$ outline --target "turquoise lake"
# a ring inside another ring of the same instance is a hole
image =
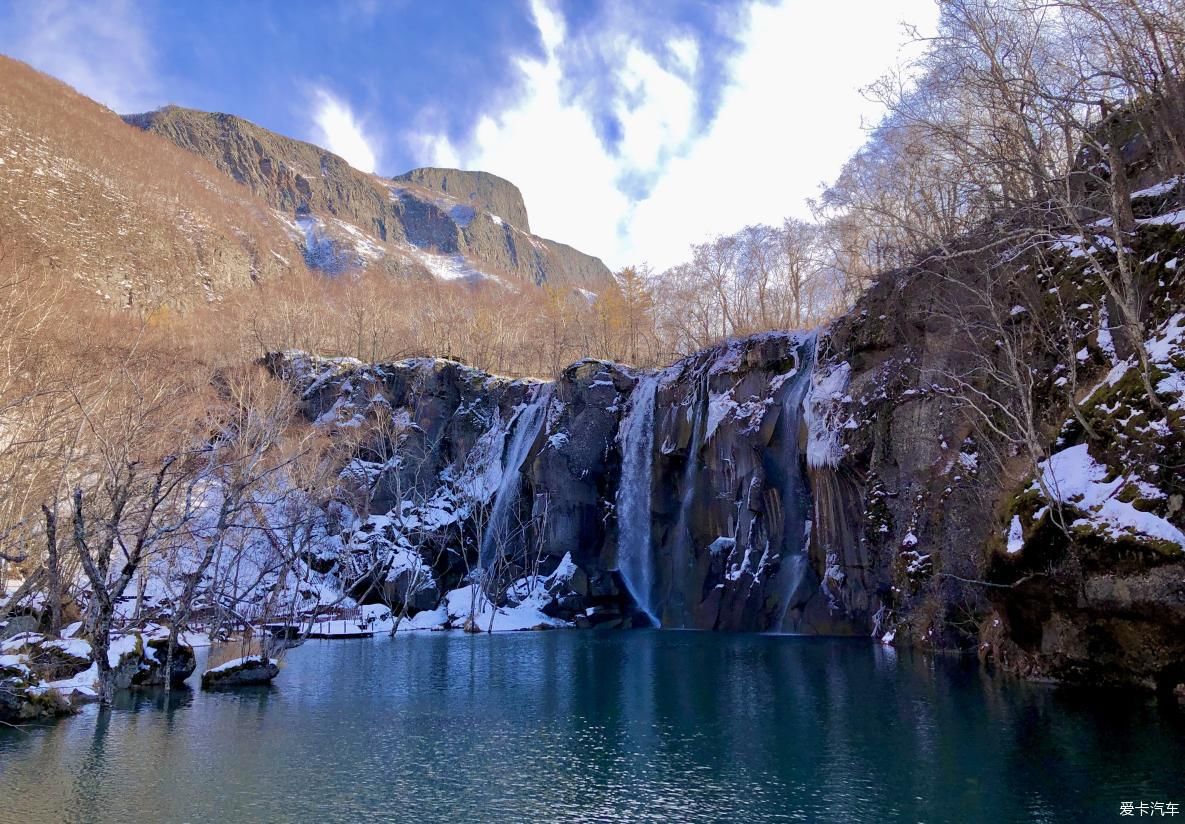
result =
[[[1074,822],[1118,820],[1121,802],[1185,802],[1185,715],[1133,693],[1068,692],[987,675],[975,662],[899,652],[861,640],[660,631],[555,631],[472,637],[456,633],[405,633],[392,639],[308,642],[289,653],[274,686],[229,692],[125,695],[112,712],[89,706],[80,716],[25,730],[0,729],[0,821],[173,822],[833,821]]]

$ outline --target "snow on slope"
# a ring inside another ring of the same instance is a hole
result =
[[[1168,521],[1149,512],[1142,511],[1117,496],[1129,484],[1142,484],[1134,474],[1111,477],[1108,469],[1090,456],[1087,444],[1080,444],[1054,454],[1040,466],[1043,486],[1052,492],[1058,502],[1072,507],[1083,514],[1069,525],[1072,530],[1082,528],[1116,541],[1125,538],[1149,538],[1173,543],[1185,550],[1185,535]],[[1147,490],[1151,497],[1157,496],[1155,491]],[[1014,543],[1010,536],[1010,552]]]

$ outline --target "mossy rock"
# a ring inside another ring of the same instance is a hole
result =
[[[16,648],[10,648],[10,652],[27,656],[27,665],[41,680],[54,681],[73,677],[89,668],[92,663],[91,655],[83,656],[75,655],[63,648],[63,644],[47,636],[28,633],[29,641]]]
[[[146,667],[143,638],[138,632],[135,636],[135,644],[133,648],[121,654],[117,663],[112,666],[112,677],[115,690],[127,689],[131,687],[135,679]]]
[[[35,676],[15,668],[3,667],[0,671],[0,723],[17,724],[46,719],[69,714],[72,710],[68,702],[52,690],[42,692],[35,689],[39,684]]]

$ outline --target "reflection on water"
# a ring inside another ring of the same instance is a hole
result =
[[[1185,724],[1178,713],[1160,711],[1139,695],[1069,694],[989,677],[973,664],[895,652],[862,641],[651,631],[605,633],[562,631],[473,637],[456,634],[405,634],[394,639],[309,643],[291,653],[274,687],[213,694],[184,691],[124,696],[112,712],[90,708],[80,717],[27,732],[0,731],[0,821],[441,821],[1079,821],[1117,818],[1120,801],[1185,801],[1180,780],[1185,762]]]

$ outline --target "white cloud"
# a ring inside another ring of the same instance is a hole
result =
[[[783,216],[806,214],[805,203],[863,141],[862,122],[873,122],[881,113],[859,93],[895,61],[903,34],[898,24],[904,20],[931,31],[938,15],[933,0],[827,3],[786,0],[779,6],[754,5],[741,49],[729,67],[731,79],[716,117],[704,134],[691,134],[695,96],[686,79],[698,56],[692,42],[672,43],[679,64],[673,74],[640,49],[628,49],[619,70],[631,104],[616,111],[624,127],[620,151],[613,155],[597,140],[592,116],[577,102],[564,101],[555,50],[564,37],[562,20],[541,0],[532,6],[544,40],[546,58],[521,62],[529,93],[511,109],[481,120],[471,141],[456,146],[438,132],[421,129],[408,138],[427,163],[487,170],[512,180],[523,190],[534,230],[603,257],[612,268],[645,260],[663,268],[685,258],[689,244],[757,222],[780,222]],[[647,198],[634,202],[618,188],[623,175],[658,174]]]
[[[156,59],[151,40],[141,23],[142,13],[125,0],[115,0],[101,4],[81,4],[59,0],[42,0],[22,5],[22,14],[12,15],[9,30],[0,34],[0,47],[4,52],[64,81],[82,93],[120,113],[142,112],[160,104]]]
[[[346,102],[340,99],[324,88],[315,88],[312,93],[314,102],[313,121],[318,133],[315,142],[344,159],[354,167],[364,172],[373,173],[377,165],[377,143],[364,132],[362,124]]]
[[[575,245],[594,254],[614,248],[618,244],[616,222],[629,208],[628,198],[613,185],[622,168],[603,150],[588,111],[564,102],[560,91],[562,78],[560,66],[551,56],[563,33],[562,22],[547,7],[537,4],[534,8],[549,58],[545,61],[523,60],[520,64],[530,94],[519,105],[495,117],[485,117],[477,124],[473,140],[466,146],[454,146],[445,136],[421,132],[411,136],[412,143],[423,148],[425,164],[481,169],[509,179],[522,189],[535,232]]]
[[[866,138],[861,124],[874,123],[883,113],[859,92],[895,62],[903,35],[898,25],[902,18],[932,25],[936,15],[929,0],[904,3],[786,3],[779,7],[754,6],[744,49],[732,66],[733,80],[711,129],[686,155],[673,161],[648,198],[635,206],[621,251],[627,258],[639,256],[665,266],[684,257],[688,244],[756,222],[776,223],[788,215],[807,216],[806,199],[818,193],[819,184],[836,176],[844,162]]]
[[[620,78],[628,100],[638,102],[632,107],[620,102],[615,113],[622,127],[620,158],[629,171],[645,172],[654,169],[665,155],[682,148],[691,136],[696,102],[695,92],[686,80],[665,70],[654,57],[639,49],[630,49],[626,55]]]

